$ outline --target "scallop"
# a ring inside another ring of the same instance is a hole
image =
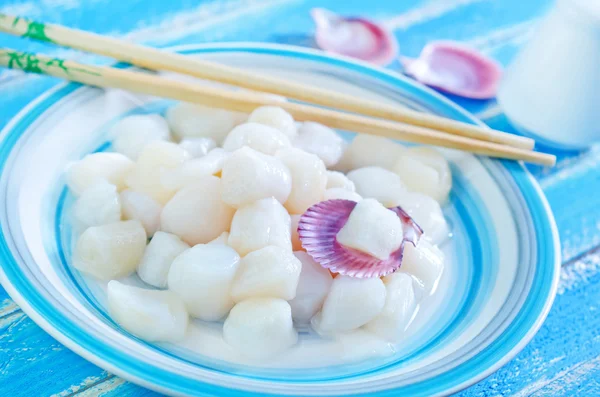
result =
[[[312,205],[323,200],[327,181],[326,168],[322,160],[316,156],[296,148],[284,149],[277,152],[276,156],[290,171],[291,175],[292,187],[289,196],[284,205],[291,214],[302,214]]]
[[[154,236],[148,245],[140,262],[137,267],[138,276],[146,283],[159,288],[167,288],[167,277],[172,263],[175,258],[191,246],[183,242],[180,238],[173,234],[159,231]]]
[[[185,162],[176,168],[171,170],[166,171],[161,174],[161,184],[167,189],[174,190],[178,190],[202,177],[220,174],[223,164],[230,154],[221,148],[215,148],[209,152],[206,156],[199,158],[194,158]]]
[[[181,102],[167,110],[166,118],[171,129],[175,135],[181,139],[190,138],[197,138],[201,137],[213,139],[217,144],[221,144],[227,135],[237,124],[242,114],[221,109],[188,103]]]
[[[386,298],[384,306],[379,315],[365,325],[365,329],[378,335],[392,342],[397,342],[401,340],[416,311],[417,302],[413,285],[412,277],[405,273],[401,272],[397,272],[383,278],[386,290]]]
[[[240,208],[236,212],[232,220],[228,244],[236,250],[242,256],[270,245],[279,247],[291,251],[292,247],[290,231],[291,227],[291,223],[290,216],[285,209],[278,201],[271,197],[257,201],[253,203]]]
[[[354,192],[356,190],[355,185],[346,175],[341,172],[337,171],[326,171],[327,179],[326,189],[339,188]]]
[[[371,166],[353,170],[346,175],[356,185],[356,193],[365,198],[372,198],[378,200],[385,206],[390,207],[397,206],[400,199],[404,196],[406,189],[399,176],[391,171],[379,167]]]
[[[263,297],[278,298],[289,300],[295,298],[300,272],[301,274],[302,263],[293,255],[291,251],[274,246],[269,246],[250,253],[243,257],[240,263],[240,268],[235,277],[231,292],[233,300],[238,302],[251,298]]]
[[[418,279],[424,288],[425,292],[430,293],[434,292],[436,288],[444,268],[444,253],[436,246],[426,240],[422,239],[418,244],[416,248],[410,244],[406,244],[403,256],[401,269]]]
[[[121,205],[116,186],[112,185],[105,181],[101,180],[84,191],[74,204],[73,209],[73,213],[76,225],[84,229],[93,226],[116,222],[121,219]]]
[[[349,200],[357,202],[363,199],[361,196],[355,192],[342,188],[330,188],[325,191],[324,196],[324,200],[329,200],[340,199]]]
[[[228,244],[229,236],[230,235],[229,232],[224,232],[216,238],[207,243],[208,244],[222,244],[226,245]]]
[[[126,276],[134,272],[144,253],[146,246],[146,232],[139,221],[120,221],[118,222],[88,228],[79,238],[76,245],[73,258],[73,266],[79,270],[100,279],[107,280]]]
[[[433,198],[441,204],[446,203],[452,184],[452,177],[448,162],[442,155],[442,154],[434,149],[425,147],[410,148],[403,156],[399,158],[392,170],[400,176],[403,182],[409,190],[425,194]]]
[[[298,228],[299,223],[301,216],[302,215],[292,215],[290,216],[291,222],[291,237],[292,247],[293,251],[298,251],[303,250],[302,244],[299,237]]]
[[[329,292],[323,304],[322,310],[311,319],[312,328],[322,335],[329,335],[337,333],[352,331],[368,323],[380,314],[385,304],[386,298],[386,288],[381,279],[375,278],[360,279],[341,275],[334,278]]]
[[[406,193],[399,202],[401,206],[416,222],[420,226],[424,232],[423,236],[434,244],[440,244],[448,239],[450,233],[448,225],[440,207],[439,203],[429,196],[419,193]]]
[[[290,139],[294,138],[297,134],[295,121],[289,113],[280,107],[274,106],[263,106],[254,110],[250,115],[247,122],[257,123],[273,127],[277,129],[287,136]]]
[[[216,238],[224,232],[229,230],[235,209],[221,201],[222,183],[219,178],[212,176],[207,176],[201,178],[177,192],[173,198],[165,205],[161,214],[161,230],[177,235],[190,245],[205,244]]]
[[[169,128],[165,119],[159,115],[131,115],[120,120],[111,128],[111,134],[114,138],[112,144],[116,152],[121,153],[136,162],[143,148],[149,143],[154,141],[169,140],[170,136]]]
[[[153,142],[146,146],[140,154],[137,163],[138,165],[147,169],[158,168],[173,168],[181,164],[192,157],[182,148],[178,145],[172,142],[166,142],[160,141],[158,142]]]
[[[405,147],[387,138],[363,134],[355,137],[345,151],[341,159],[335,168],[340,171],[348,171],[353,169],[374,166],[388,169],[392,169],[397,160],[402,156],[406,149]]]
[[[162,206],[151,197],[149,195],[128,189],[121,192],[120,197],[122,208],[123,217],[128,220],[136,220],[142,223],[148,237],[152,237],[159,228],[160,226],[160,217],[162,209]]]
[[[198,138],[188,138],[184,139],[179,142],[179,146],[188,152],[192,158],[198,158],[206,156],[210,151],[216,148],[216,142],[212,138],[200,137]]]
[[[246,356],[255,359],[268,359],[284,352],[297,342],[298,336],[293,326],[290,306],[285,300],[270,298],[256,298],[243,301],[235,305],[224,323],[223,330],[224,340],[237,351]]]
[[[331,273],[317,263],[305,252],[293,252],[296,257],[301,263],[301,270],[295,298],[289,301],[292,311],[292,317],[295,322],[302,323],[308,323],[313,316],[320,310],[324,300],[328,293],[333,280]]]
[[[107,292],[108,298],[108,307],[111,317],[122,327],[136,336],[149,342],[178,342],[184,338],[188,323],[188,316],[183,302],[177,295],[170,291],[149,290],[123,284],[115,280],[108,282]]]
[[[293,146],[318,156],[324,163],[328,167],[334,166],[339,161],[343,154],[345,146],[344,140],[332,129],[321,124],[313,122],[303,122],[297,134],[293,141]]]
[[[189,159],[190,155],[182,148],[175,144],[174,142],[150,142],[143,150],[133,171],[128,176],[126,180],[127,184],[131,189],[148,195],[160,204],[163,205],[175,194],[175,190],[167,187],[162,183],[161,175],[166,172],[175,169]]]
[[[273,197],[283,204],[287,200],[292,189],[292,180],[290,171],[279,159],[266,155],[248,147],[244,147],[237,150],[225,161],[222,172],[223,189],[222,196],[223,201],[233,207],[237,208],[264,198]]]
[[[240,125],[234,128],[227,136],[223,144],[223,149],[230,151],[234,151],[245,146],[251,147],[253,149],[268,155],[273,155],[278,150],[282,148],[291,147],[290,139],[282,132],[276,128],[262,124],[249,122]]]
[[[119,191],[126,187],[125,180],[126,176],[131,172],[134,167],[134,163],[127,157],[119,153],[113,153],[101,152],[87,155],[81,160],[76,162],[69,167],[66,174],[67,185],[74,194],[79,195],[89,187],[101,181],[107,182],[116,186]]]
[[[336,239],[341,245],[361,251],[383,260],[388,259],[391,253],[399,249],[402,243],[403,237],[402,224],[398,216],[393,212],[384,207],[377,201],[373,199],[364,199],[357,203],[344,226],[337,234]]]
[[[225,316],[234,305],[230,293],[234,277],[240,263],[240,256],[230,247],[220,244],[203,244],[195,246],[176,257],[172,264],[168,274],[168,287],[182,298],[190,315],[205,321],[215,321]]]

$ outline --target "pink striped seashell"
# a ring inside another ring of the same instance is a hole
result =
[[[404,57],[399,57],[404,69],[404,73],[414,78],[421,83],[431,86],[445,92],[472,99],[486,99],[495,97],[502,72],[501,66],[496,62],[474,50],[449,41],[430,42],[416,59]]]
[[[342,246],[337,242],[336,235],[345,224],[357,203],[349,200],[336,199],[321,202],[312,206],[301,216],[298,227],[299,237],[303,247],[310,256],[319,264],[330,271],[353,277],[362,278],[380,277],[393,272],[399,268],[402,260],[404,244],[408,242],[415,246],[423,232],[410,216],[399,207],[389,208],[401,219],[403,227],[403,242],[399,249],[391,254],[389,258],[381,260],[363,252]]]
[[[330,11],[320,8],[311,9],[311,15],[316,25],[315,40],[318,47],[329,52],[356,58],[382,66],[389,64],[398,55],[398,44],[393,35],[385,29],[373,22],[362,18],[344,18]]]

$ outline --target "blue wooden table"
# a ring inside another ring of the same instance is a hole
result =
[[[0,0],[0,11],[121,37],[158,46],[165,46],[195,42],[230,41],[260,41],[312,46],[311,34],[314,27],[307,12],[318,5],[347,15],[362,15],[380,21],[394,32],[405,55],[414,57],[429,40],[448,39],[464,42],[507,64],[530,35],[537,21],[551,5],[551,0],[213,0]],[[462,392],[461,396],[533,395],[572,396],[598,396],[600,390],[600,146],[583,153],[559,153],[559,164],[553,169],[529,167],[543,188],[554,212],[560,233],[564,264],[557,298],[545,324],[530,344],[507,365],[480,383]],[[58,343],[28,318],[0,287],[0,396],[146,396],[155,394],[123,380],[87,362]],[[33,77],[10,71],[0,71],[0,128],[33,98],[60,82],[46,77]],[[0,46],[43,52],[87,62],[107,63],[111,60],[0,35]],[[494,101],[474,101],[452,98],[495,128],[511,131],[501,110]]]

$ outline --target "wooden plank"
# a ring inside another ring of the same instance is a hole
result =
[[[531,395],[534,397],[551,396],[555,397],[590,396],[596,396],[600,395],[600,356],[578,365],[557,377],[550,383],[545,386]]]
[[[158,393],[141,387],[136,385],[129,382],[124,382],[117,386],[106,391],[105,393],[101,394],[104,397],[158,397],[163,395]]]
[[[86,361],[67,349],[42,330],[29,318],[19,310],[0,319],[0,394],[4,396],[33,396],[42,395],[46,396],[64,391],[72,386],[75,380],[93,377],[102,377],[105,372],[96,366]]]

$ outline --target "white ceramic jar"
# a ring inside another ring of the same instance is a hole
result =
[[[507,69],[498,93],[498,100],[509,120],[519,129],[546,145],[563,149],[583,149],[600,140],[600,0],[558,0],[555,6],[537,28],[530,40]]]

